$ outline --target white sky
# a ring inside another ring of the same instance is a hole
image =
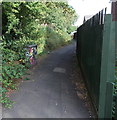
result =
[[[111,0],[68,0],[68,4],[72,6],[76,11],[79,17],[77,22],[76,25],[78,25],[78,26],[82,24],[83,22],[84,16],[87,15],[94,15],[100,11],[104,8],[107,7],[108,13],[110,13],[110,11],[111,5],[109,1]]]

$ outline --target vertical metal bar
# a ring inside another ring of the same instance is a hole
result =
[[[106,7],[105,10],[105,14],[106,16],[107,9]]]
[[[103,18],[103,24],[104,24],[106,12],[107,10],[107,8],[104,9]]]
[[[98,17],[99,25],[100,23],[100,18],[101,14],[99,10]]]
[[[101,12],[101,24],[103,24],[103,9]]]

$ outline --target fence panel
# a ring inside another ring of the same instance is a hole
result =
[[[109,118],[113,117],[112,116],[112,112],[109,113],[109,111],[112,111],[113,97],[113,86],[115,70],[114,67],[115,69],[115,27],[113,22],[112,21],[112,15],[106,15],[105,20],[103,36],[103,46],[102,53],[101,68],[100,85],[100,91],[99,104],[99,108],[98,113],[100,117]]]
[[[89,20],[81,26],[78,30],[77,53],[80,64],[88,87],[96,108],[98,111],[99,99],[99,93],[100,79],[101,61],[102,48],[103,34],[103,24],[104,10],[102,10],[102,11]]]
[[[117,2],[116,2],[112,4],[112,20],[114,24],[115,28],[115,41],[116,39],[115,44],[115,55],[116,53],[115,62],[115,80],[114,93],[114,98],[115,98],[113,102],[113,111],[114,115],[113,113],[115,119],[117,119]]]
[[[115,50],[117,41],[115,41],[117,38],[117,30],[116,32],[117,26],[117,21],[112,21],[112,15],[106,15],[106,9],[100,12],[87,21],[81,26],[77,29],[77,50],[76,50],[78,58],[87,86],[91,96],[92,100],[97,111],[99,119],[100,118],[112,118],[113,100],[113,92],[115,84],[114,82],[115,70]],[[114,104],[114,116],[116,119],[117,115],[117,103],[115,99]]]

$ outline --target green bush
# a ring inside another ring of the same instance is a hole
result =
[[[52,50],[59,47],[68,43],[69,40],[70,42],[70,35],[69,34],[58,29],[59,30],[54,29],[50,27],[47,27],[47,34],[46,43],[46,47],[48,50]]]
[[[56,48],[63,45],[67,44],[70,39],[70,37],[68,33],[72,30],[73,30],[72,24],[76,21],[77,16],[74,9],[66,3],[60,2],[27,2],[24,1],[20,2],[3,2],[2,5],[2,36],[2,44],[0,48],[3,54],[2,71],[1,75],[2,75],[1,81],[3,85],[2,89],[1,87],[2,94],[0,97],[1,103],[2,103],[7,107],[11,107],[11,105],[12,101],[10,101],[6,93],[7,93],[9,89],[17,89],[17,86],[15,82],[18,79],[22,78],[26,70],[29,66],[28,62],[28,58],[25,55],[25,48],[27,45],[36,44],[37,46],[37,50],[38,54],[41,54],[46,51],[55,49]]]

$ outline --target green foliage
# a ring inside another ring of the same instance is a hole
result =
[[[2,84],[3,89],[2,90],[2,95],[0,97],[1,104],[2,102],[4,106],[10,108],[12,103],[14,103],[10,100],[9,99],[6,93],[10,91],[8,90],[12,90],[17,89],[17,87],[16,80],[20,78],[24,75],[26,69],[24,65],[20,64],[20,61],[17,60],[21,58],[20,57],[18,53],[17,55],[16,52],[12,50],[8,49],[2,48],[3,55],[2,59],[3,57],[2,68],[2,79],[1,77],[0,81]]]
[[[7,93],[9,89],[17,89],[17,85],[15,81],[21,78],[24,74],[27,68],[29,67],[28,58],[26,58],[25,53],[26,52],[24,48],[28,45],[33,44],[37,44],[37,50],[38,54],[42,54],[43,52],[48,50],[52,50],[58,47],[66,44],[70,41],[70,37],[69,33],[73,30],[73,32],[75,28],[71,25],[76,21],[77,17],[77,16],[73,8],[66,3],[60,2],[28,2],[22,1],[24,2],[3,2],[2,5],[2,34],[3,32],[2,41],[2,48],[0,48],[2,51],[3,55],[2,76],[1,83],[2,81],[3,86],[2,90],[2,94],[0,97],[1,103],[3,103],[6,107],[10,107],[12,102],[8,98],[6,93]]]
[[[2,94],[0,96],[0,100],[3,105],[8,108],[12,108],[11,107],[14,102],[10,100],[9,99],[6,94],[7,90],[5,88],[1,87],[0,86],[0,90]]]
[[[46,45],[46,49],[51,50],[52,50],[67,43],[70,39],[70,36],[67,36],[67,33],[63,33],[62,30],[57,29],[59,30],[53,29],[53,27],[52,26],[48,26],[47,28],[47,32]]]

